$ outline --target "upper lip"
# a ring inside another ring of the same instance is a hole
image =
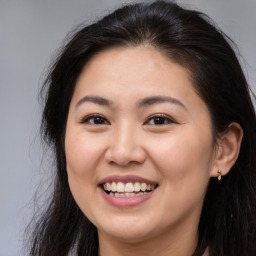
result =
[[[99,182],[99,185],[101,185],[108,182],[121,182],[125,183],[132,182],[134,183],[137,182],[149,184],[157,185],[157,182],[147,179],[138,176],[132,175],[127,175],[123,176],[119,175],[111,175],[113,176],[109,176],[103,179]]]

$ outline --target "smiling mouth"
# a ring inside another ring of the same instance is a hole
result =
[[[125,183],[118,181],[120,182],[107,182],[102,184],[102,188],[103,188],[105,192],[111,196],[116,197],[125,197],[123,198],[132,197],[136,197],[144,195],[149,193],[156,189],[157,185],[155,184],[148,184],[144,182],[129,182]]]

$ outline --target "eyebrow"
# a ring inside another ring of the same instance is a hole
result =
[[[137,104],[137,107],[143,107],[161,103],[170,103],[178,105],[188,111],[188,110],[184,104],[179,100],[175,98],[167,96],[151,96],[140,100]],[[103,106],[109,106],[113,105],[113,102],[109,100],[99,96],[85,96],[82,98],[76,103],[75,108],[77,108],[82,104],[88,102],[89,102]]]
[[[75,108],[77,108],[82,104],[88,102],[94,103],[100,105],[105,106],[109,106],[113,104],[113,102],[101,97],[97,96],[85,96],[82,98],[76,103]]]
[[[187,107],[179,100],[175,98],[167,96],[151,96],[153,97],[148,97],[141,100],[139,102],[137,105],[137,107],[142,107],[156,104],[161,103],[170,103],[175,104],[180,106],[186,110],[188,111]]]

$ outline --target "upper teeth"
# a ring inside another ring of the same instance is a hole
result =
[[[136,192],[143,191],[143,192],[147,190],[150,191],[154,189],[155,187],[155,185],[151,184],[146,184],[145,182],[139,183],[141,182],[135,182],[134,184],[131,182],[126,183],[120,182],[111,182],[113,183],[108,182],[103,184],[103,187],[105,191],[120,192]]]

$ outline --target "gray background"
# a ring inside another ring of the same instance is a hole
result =
[[[126,1],[110,0],[27,0],[0,0],[0,125],[0,239],[0,256],[16,256],[25,255],[22,251],[23,233],[33,211],[33,197],[40,181],[42,182],[39,193],[43,198],[52,163],[46,160],[50,158],[50,154],[46,155],[42,165],[42,149],[39,136],[39,124],[41,107],[38,102],[38,92],[48,64],[67,33],[76,25],[83,22],[88,23],[105,14]],[[177,2],[209,14],[217,23],[237,44],[244,59],[243,65],[252,88],[256,92],[256,55],[255,51],[256,41],[255,27],[256,23],[256,0],[181,0]]]

